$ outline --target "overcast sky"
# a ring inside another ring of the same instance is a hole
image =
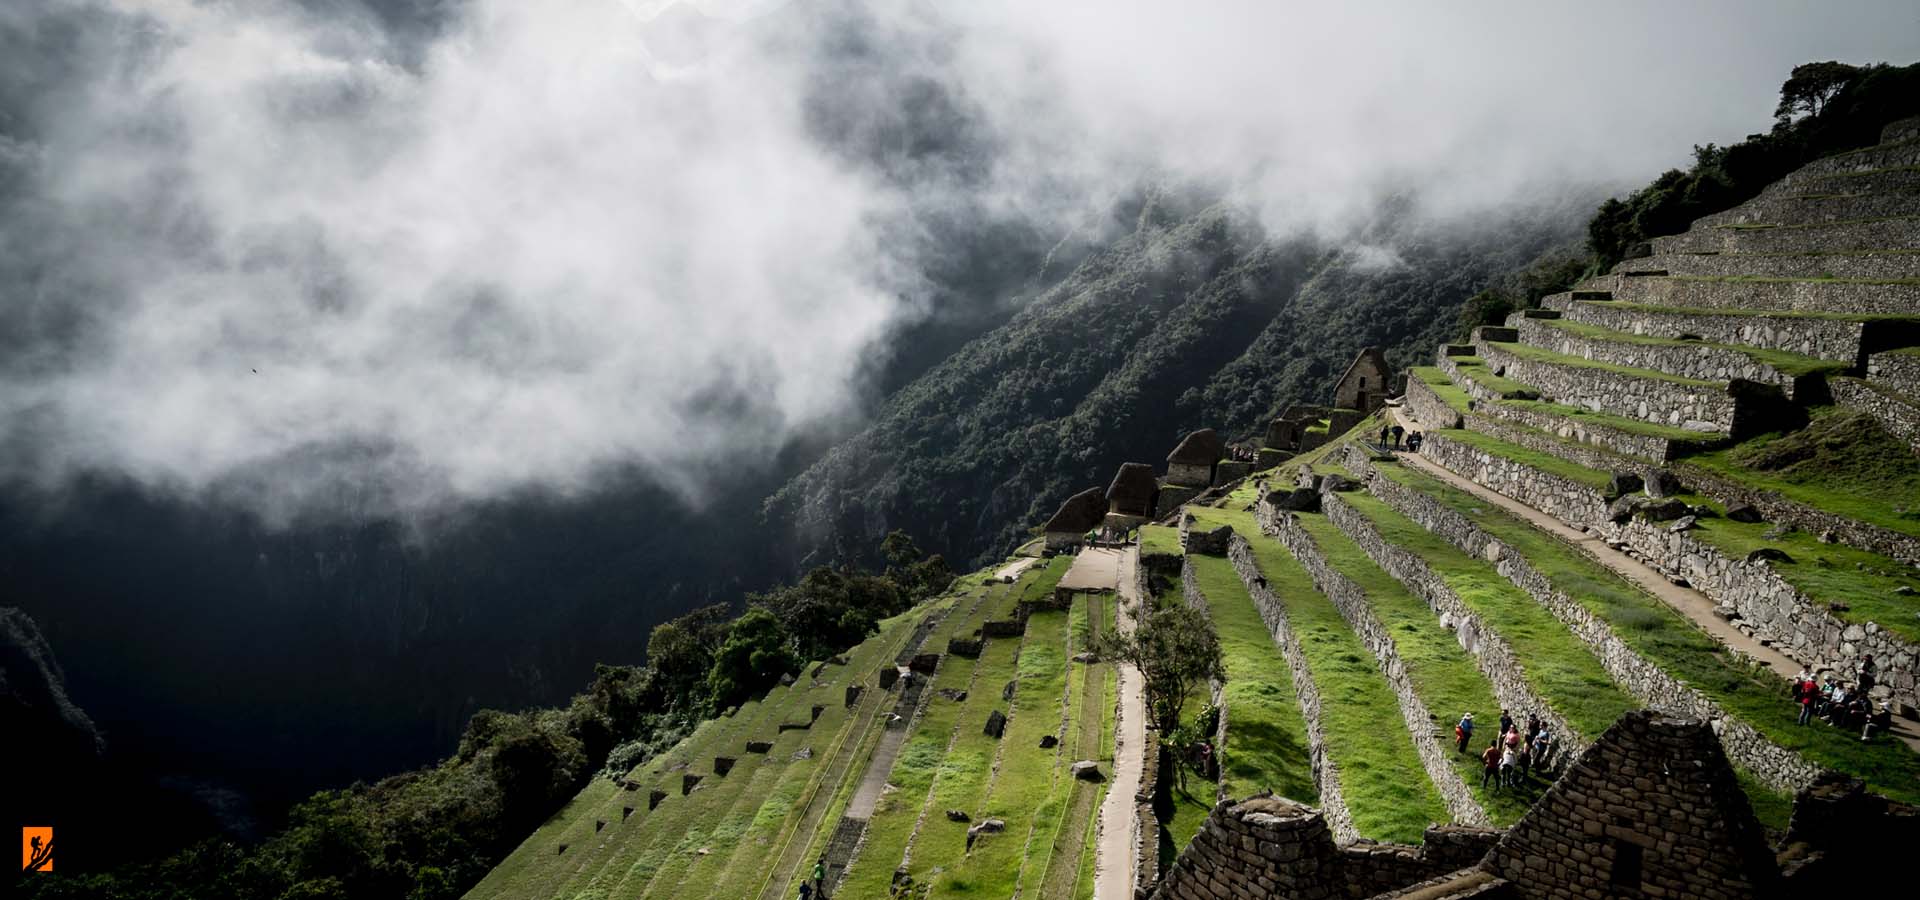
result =
[[[1920,7],[1910,3],[1345,4],[1077,2],[815,3],[477,0],[440,4],[175,0],[37,0],[0,10],[0,476],[55,491],[78,472],[108,470],[183,492],[223,494],[276,516],[342,501],[396,511],[523,488],[588,491],[610,467],[634,468],[696,500],[721,460],[766,454],[804,425],[849,413],[860,397],[859,374],[896,328],[927,312],[927,242],[912,239],[924,210],[962,206],[1031,219],[1057,232],[1145,173],[1172,173],[1224,184],[1277,232],[1308,228],[1337,239],[1387,192],[1411,193],[1435,220],[1468,220],[1578,184],[1633,185],[1686,160],[1692,143],[1733,141],[1768,124],[1778,84],[1796,62],[1920,60]],[[854,97],[874,135],[919,114],[930,84],[968,136],[966,166],[901,172],[824,134],[817,110]],[[847,53],[901,69],[885,89],[825,77]],[[871,46],[850,47],[840,30],[860,18]]]

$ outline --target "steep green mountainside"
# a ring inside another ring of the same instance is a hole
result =
[[[1226,204],[1187,208],[1163,192],[1146,200],[1133,231],[1093,256],[1002,326],[982,335],[889,398],[869,427],[840,443],[766,503],[770,523],[794,526],[797,558],[845,558],[892,528],[904,528],[950,559],[978,560],[1007,551],[1068,494],[1108,480],[1118,462],[1159,460],[1182,432],[1201,426],[1217,427],[1233,437],[1258,436],[1268,420],[1291,402],[1320,400],[1359,348],[1380,344],[1396,367],[1424,357],[1432,345],[1453,336],[1456,308],[1474,291],[1544,257],[1565,256],[1594,197],[1573,197],[1510,215],[1499,225],[1419,225],[1414,216],[1383,212],[1381,223],[1345,242],[1269,235],[1247,215]]]

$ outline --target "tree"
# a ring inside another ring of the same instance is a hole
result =
[[[1805,63],[1792,69],[1788,80],[1782,84],[1780,101],[1775,112],[1776,120],[1783,125],[1790,123],[1799,114],[1817,117],[1829,101],[1862,72],[1860,68],[1835,61]]]
[[[1179,603],[1152,612],[1131,634],[1109,634],[1102,642],[1102,655],[1133,664],[1141,673],[1151,717],[1161,734],[1171,734],[1179,726],[1184,702],[1194,688],[1201,683],[1227,680],[1218,637],[1210,617],[1196,608]]]
[[[766,608],[755,607],[734,621],[726,639],[716,654],[707,682],[708,690],[715,708],[721,709],[738,703],[776,683],[781,675],[796,670],[801,663],[789,647],[789,636],[778,618]]]
[[[692,710],[704,709],[706,679],[713,666],[714,656],[729,633],[729,610],[726,604],[714,604],[694,610],[668,622],[655,626],[647,643],[647,659],[654,678],[653,687],[664,706]]]

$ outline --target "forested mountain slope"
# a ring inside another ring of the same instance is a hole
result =
[[[1093,256],[1003,326],[982,335],[888,399],[869,427],[840,444],[768,500],[767,512],[774,525],[792,523],[799,555],[841,559],[895,527],[913,532],[929,547],[960,561],[1000,554],[1072,492],[1107,480],[1118,462],[1158,459],[1185,430],[1211,425],[1237,438],[1258,433],[1287,402],[1319,400],[1357,350],[1380,344],[1396,367],[1408,364],[1457,330],[1456,309],[1472,293],[1545,255],[1567,253],[1596,197],[1580,194],[1505,217],[1500,226],[1428,224],[1388,207],[1374,226],[1340,243],[1309,236],[1276,237],[1232,204],[1197,204],[1178,192],[1161,191],[1142,200],[1134,230]]]

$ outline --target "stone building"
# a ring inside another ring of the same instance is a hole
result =
[[[1067,550],[1079,546],[1087,532],[1101,526],[1108,511],[1108,501],[1101,488],[1093,487],[1067,498],[1043,527],[1045,546],[1048,550]]]
[[[1151,466],[1143,463],[1124,463],[1120,467],[1106,491],[1107,509],[1106,526],[1119,532],[1136,527],[1152,517],[1159,487],[1158,481]]]
[[[1168,456],[1166,481],[1171,484],[1204,489],[1213,483],[1214,466],[1225,456],[1225,444],[1213,429],[1203,429],[1188,433]]]
[[[1381,350],[1375,346],[1369,346],[1359,352],[1336,384],[1334,392],[1334,407],[1341,409],[1356,410],[1363,414],[1370,414],[1381,406],[1390,392],[1392,372]]]

